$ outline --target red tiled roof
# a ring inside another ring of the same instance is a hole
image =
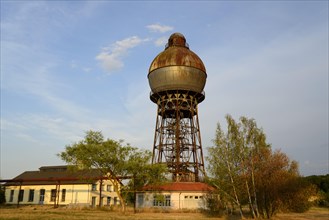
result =
[[[210,191],[214,190],[214,188],[205,183],[199,182],[175,182],[171,183],[168,183],[163,185],[157,186],[151,186],[149,185],[144,187],[143,189],[147,191],[153,191],[151,190],[158,191],[203,191]]]

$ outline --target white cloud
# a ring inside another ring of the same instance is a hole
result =
[[[170,31],[174,29],[173,27],[164,25],[156,24],[153,24],[145,26],[152,32],[157,32],[164,33]]]
[[[122,69],[124,65],[122,61],[121,61],[119,57],[114,54],[112,54],[108,51],[104,51],[97,55],[96,59],[99,60],[101,65],[103,69],[110,73]]]
[[[156,39],[154,43],[155,43],[156,46],[164,46],[165,45],[167,41],[167,37],[162,37],[157,39]]]
[[[96,60],[100,61],[100,63],[104,70],[110,73],[117,71],[123,68],[124,64],[122,60],[124,56],[126,56],[128,52],[128,50],[137,46],[143,42],[149,40],[147,39],[141,39],[137,36],[133,36],[128,38],[127,38],[120,41],[117,41],[113,44],[111,46],[102,48],[102,52],[100,53],[96,56]]]

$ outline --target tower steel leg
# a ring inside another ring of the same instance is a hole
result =
[[[156,125],[154,139],[152,163],[163,163],[167,165],[169,171],[172,175],[173,181],[180,182],[198,182],[203,180],[205,174],[203,157],[197,107],[198,102],[196,97],[188,92],[177,91],[173,92],[169,92],[159,95]]]

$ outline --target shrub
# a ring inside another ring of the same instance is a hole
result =
[[[210,193],[205,196],[206,204],[207,213],[212,216],[218,216],[220,217],[224,215],[225,211],[225,209],[222,202],[220,198],[220,195],[215,193]]]

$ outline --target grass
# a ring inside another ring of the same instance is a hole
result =
[[[285,219],[294,220],[307,220],[311,219],[328,220],[329,218],[329,208],[326,208],[312,207],[308,212],[304,213],[281,213],[274,217],[273,219],[278,220],[287,220]]]
[[[0,208],[0,220],[47,220],[95,220],[99,219],[120,220],[132,219],[137,220],[165,220],[202,220],[206,219],[217,220],[236,220],[240,219],[239,216],[212,217],[208,217],[202,213],[190,212],[169,212],[165,213],[153,212],[142,212],[134,214],[132,209],[127,210],[126,215],[118,211],[110,211],[103,209],[74,209],[65,207],[55,208],[48,206],[22,206],[18,208],[11,206],[5,206]],[[329,209],[319,208],[312,208],[311,210],[305,213],[280,213],[272,219],[277,220],[306,220],[310,219],[329,220]]]

